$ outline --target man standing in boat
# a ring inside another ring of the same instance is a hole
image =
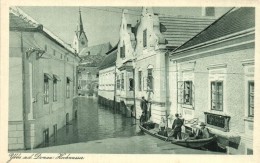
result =
[[[178,135],[179,140],[180,139],[182,139],[181,134],[181,128],[183,124],[183,120],[182,120],[179,118],[179,114],[177,112],[175,115],[176,119],[174,121],[172,126],[173,132],[173,136],[176,140]]]
[[[142,112],[144,112],[146,118],[145,121],[149,120],[148,119],[147,115],[148,117],[147,112],[147,102],[145,98],[144,97],[143,95],[140,105],[140,106],[142,110]]]

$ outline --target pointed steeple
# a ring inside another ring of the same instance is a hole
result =
[[[80,36],[83,31],[84,33],[83,23],[82,22],[81,11],[79,7],[79,30]]]
[[[77,53],[80,53],[83,48],[88,47],[88,40],[83,27],[83,23],[81,13],[80,7],[79,9],[79,17],[76,32],[75,30],[75,35],[74,39],[73,44],[72,43],[74,49],[75,49]]]

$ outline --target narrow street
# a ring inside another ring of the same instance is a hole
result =
[[[59,153],[63,152],[68,153],[98,153],[121,154],[174,154],[172,153],[181,154],[223,154],[221,153],[186,148],[168,143],[141,132],[138,126],[138,120],[136,125],[135,120],[131,118],[126,118],[119,113],[114,113],[111,109],[102,107],[98,104],[96,99],[94,99],[83,97],[79,97],[78,119],[71,122],[71,124],[62,128],[63,129],[58,130],[58,138],[56,142],[54,142],[52,137],[48,147],[25,151],[23,152],[48,152]]]

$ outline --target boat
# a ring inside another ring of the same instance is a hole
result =
[[[193,148],[202,148],[214,142],[215,140],[216,142],[216,138],[215,136],[211,136],[213,137],[202,139],[186,139],[178,140],[174,139],[170,142],[173,144],[174,144],[186,147]]]
[[[170,140],[168,137],[158,134],[158,129],[154,128],[152,129],[148,129],[144,127],[141,125],[139,125],[139,127],[144,133],[145,131],[145,133],[160,139],[164,141],[168,141],[168,142],[172,141],[172,137]]]
[[[203,147],[208,145],[216,140],[216,138],[217,137],[213,136],[209,138],[203,139],[189,139],[188,134],[184,133],[182,133],[182,137],[185,138],[181,140],[177,140],[172,137],[168,137],[158,134],[158,130],[157,128],[149,129],[146,128],[141,125],[139,125],[139,128],[144,132],[152,136],[160,139],[164,141],[171,142],[173,144],[174,144],[190,148],[201,149],[203,149]]]

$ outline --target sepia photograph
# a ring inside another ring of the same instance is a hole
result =
[[[10,5],[6,8],[8,32],[6,46],[8,63],[6,69],[8,76],[7,94],[6,139],[7,149],[7,162],[24,161],[34,159],[45,161],[59,159],[84,160],[86,154],[123,154],[127,156],[135,156],[135,154],[150,156],[171,157],[180,155],[189,156],[254,156],[256,151],[255,128],[255,90],[256,19],[256,6],[213,5],[179,6],[168,6],[150,5],[128,6],[76,5],[66,6],[61,4],[53,6]],[[1,35],[1,47],[4,40]],[[1,72],[1,82],[4,76]],[[3,89],[1,84],[1,99]]]

